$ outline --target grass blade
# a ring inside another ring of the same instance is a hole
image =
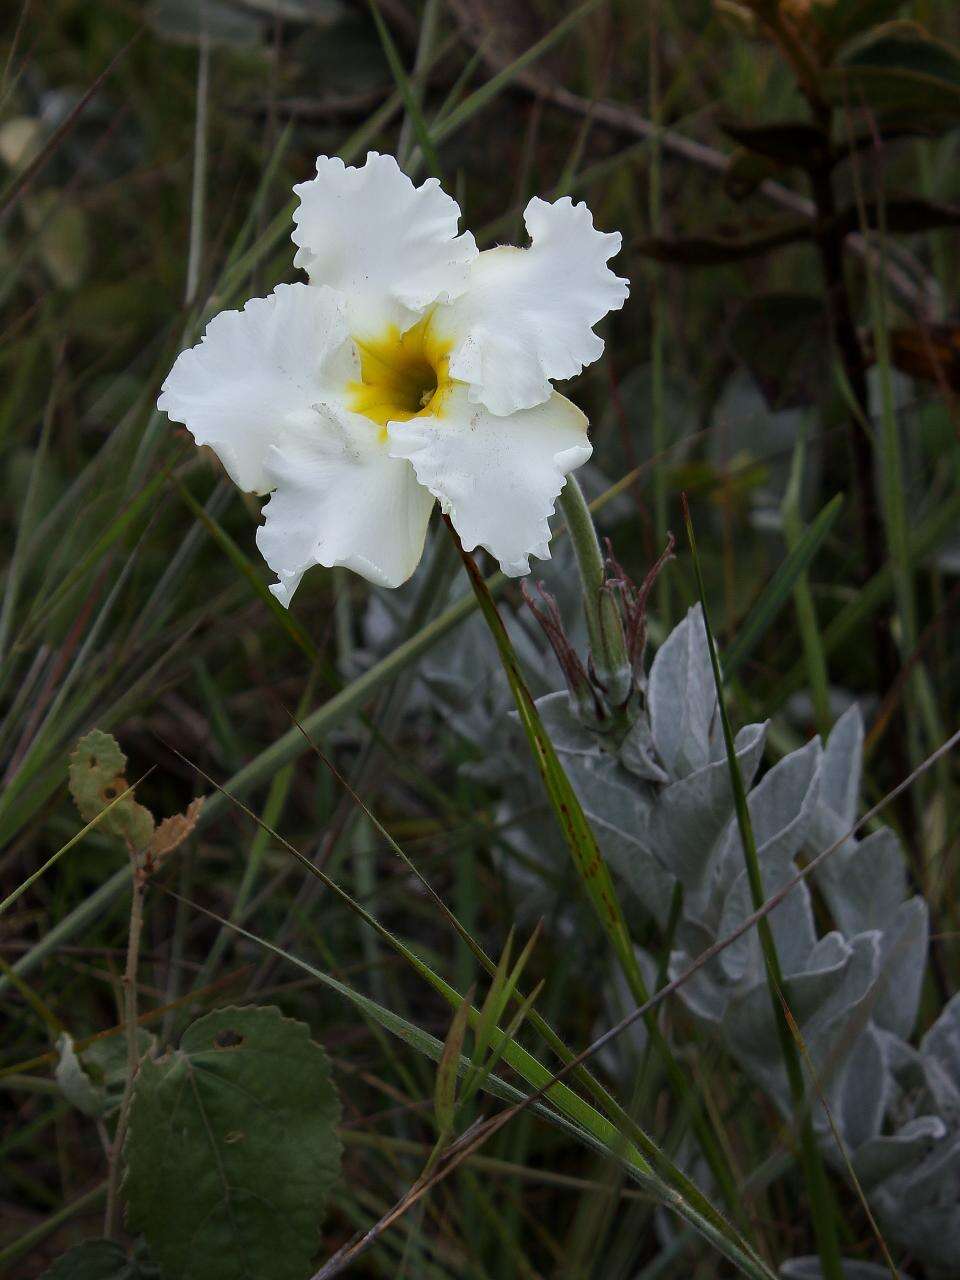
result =
[[[648,1000],[648,993],[610,873],[603,858],[590,824],[545,730],[521,672],[517,657],[492,597],[472,557],[461,549],[462,558],[480,607],[495,642],[512,691],[522,725],[549,798],[586,894],[611,944],[635,1000],[642,1005]],[[655,1017],[646,1019],[647,1031],[657,1050],[674,1093],[688,1115],[704,1155],[731,1209],[739,1204],[735,1184],[724,1153],[690,1088],[685,1074],[676,1061]],[[446,516],[453,538],[457,536]]]
[[[756,922],[782,1055],[800,1131],[801,1155],[823,1272],[827,1280],[844,1280],[837,1233],[836,1210],[806,1103],[802,1066],[784,1011],[787,1001],[782,972],[769,921],[765,915]],[[736,754],[733,734],[724,697],[724,684],[709,615],[692,522],[684,497],[684,519],[699,591],[736,813],[754,910],[759,910],[765,902],[762,876],[746,793]]]
[[[769,581],[740,628],[736,641],[730,645],[724,657],[723,667],[726,683],[735,677],[777,616],[835,523],[843,504],[843,495],[837,494],[826,504],[789,552]]]

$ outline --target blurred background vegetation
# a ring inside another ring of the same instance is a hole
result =
[[[97,725],[120,739],[145,804],[171,814],[218,781],[232,777],[373,663],[392,602],[340,573],[311,572],[289,616],[272,605],[253,542],[259,502],[235,492],[212,458],[152,408],[165,372],[210,315],[293,277],[289,193],[322,152],[356,160],[369,148],[398,153],[417,177],[437,173],[482,245],[522,241],[522,209],[531,195],[586,198],[599,227],[624,233],[616,270],[633,281],[630,303],[604,323],[607,354],[568,390],[591,417],[595,454],[586,482],[591,497],[630,474],[605,516],[620,561],[639,580],[679,522],[679,493],[689,494],[718,633],[729,642],[803,528],[837,492],[845,501],[810,570],[752,650],[735,687],[739,720],[772,717],[782,745],[827,728],[853,697],[869,712],[866,799],[877,800],[955,729],[960,705],[957,295],[960,143],[960,13],[952,0],[789,0],[763,5],[687,0],[509,3],[505,0],[217,0],[14,0],[5,7],[0,137],[0,500],[4,571],[0,626],[0,898],[12,892],[79,829],[66,786],[66,758],[80,734]],[[125,861],[110,838],[93,832],[5,913],[0,940],[3,984],[0,1258],[13,1276],[30,1276],[97,1227],[103,1159],[93,1125],[68,1107],[51,1079],[52,1043],[63,1028],[79,1039],[116,1026],[128,913],[124,896],[101,892]],[[394,1203],[428,1151],[432,1072],[306,978],[159,891],[149,899],[139,993],[157,1034],[175,1038],[191,1011],[256,997],[306,1020],[331,1054],[345,1100],[346,1167],[325,1227],[329,1249]],[[527,1115],[488,1146],[496,1165],[469,1165],[361,1263],[356,1274],[634,1276],[727,1274],[703,1244],[661,1252],[651,1212],[604,1218],[582,1180],[601,1176],[579,1149]],[[380,688],[324,733],[323,744],[442,895],[497,954],[517,912],[496,864],[497,785],[484,779],[468,740],[402,681],[389,698]],[[165,885],[353,982],[442,1038],[449,1018],[347,914],[309,887],[275,841],[226,803],[163,872]],[[441,932],[432,906],[304,743],[298,759],[260,767],[246,800],[466,988],[472,977],[470,953]],[[891,810],[936,923],[925,1020],[956,990],[958,777],[952,762],[925,775]],[[590,973],[548,929],[530,964],[551,979],[542,1002],[571,1045],[587,1044],[600,1013]],[[809,1217],[789,1176],[774,1185],[763,1230],[774,1258],[812,1251]],[[661,638],[697,597],[683,545],[658,587],[652,624]],[[777,1132],[763,1101],[724,1121],[727,1139],[747,1163],[764,1159]],[[894,28],[865,76],[830,74],[833,57],[875,22],[920,23]],[[767,9],[815,55],[812,70],[757,20]],[[849,1195],[848,1245],[869,1239],[861,1209]],[[850,26],[833,32],[820,20],[835,9]],[[515,584],[501,598],[521,610]]]

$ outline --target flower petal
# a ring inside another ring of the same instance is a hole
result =
[[[418,483],[408,462],[391,457],[378,425],[336,406],[318,404],[312,428],[290,435],[281,447],[270,448],[265,468],[275,489],[264,509],[265,523],[256,533],[259,549],[280,580],[272,590],[287,605],[305,570],[314,565],[343,565],[380,586],[397,587],[412,574],[420,560],[433,499]]]
[[[388,425],[391,455],[409,459],[420,483],[440,500],[443,512],[448,513],[468,552],[482,544],[499,562],[504,572],[513,577],[528,573],[530,554],[549,559],[549,521],[566,475],[589,459],[592,449],[587,437],[587,419],[571,402],[555,392],[548,402],[506,417],[494,415],[481,406],[470,403],[465,387],[455,387],[440,417],[414,419]]]
[[[222,311],[210,321],[199,345],[180,353],[162,388],[157,408],[188,427],[197,443],[212,446],[235,483],[243,490],[264,493],[273,485],[263,468],[267,451],[293,423],[312,413],[312,405],[324,395],[324,387],[343,386],[359,366],[353,344],[347,341],[348,331],[341,300],[332,290],[281,284],[269,297],[249,300],[242,311]]]
[[[620,234],[596,231],[588,206],[565,197],[551,204],[535,197],[528,204],[523,217],[532,242],[528,249],[501,247],[482,252],[472,264],[468,289],[450,306],[437,311],[437,326],[456,340],[449,367],[452,376],[470,384],[470,399],[503,416],[546,401],[552,392],[549,380],[573,377],[602,354],[604,344],[592,328],[608,311],[621,308],[628,294],[628,281],[617,277],[605,264],[622,247]]]
[[[293,188],[301,203],[294,216],[293,242],[299,246],[294,264],[306,270],[312,283],[329,285],[348,295],[353,332],[374,333],[392,324],[405,331],[433,302],[452,300],[466,287],[469,265],[478,252],[471,233],[458,234],[460,208],[432,177],[416,188],[392,156],[369,152],[364,167],[346,167],[339,158],[317,157],[317,177]]]

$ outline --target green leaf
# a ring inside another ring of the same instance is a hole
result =
[[[41,1280],[149,1280],[156,1280],[158,1272],[154,1266],[129,1257],[124,1249],[114,1241],[103,1239],[85,1241],[56,1260],[50,1268],[43,1273]]]
[[[521,1078],[536,1089],[547,1087],[544,1101],[532,1103],[532,1111],[601,1154],[623,1163],[630,1176],[696,1229],[753,1280],[777,1280],[770,1268],[753,1254],[749,1246],[732,1225],[726,1222],[699,1190],[623,1112],[618,1123],[613,1123],[561,1080],[550,1084],[552,1073],[518,1043],[500,1032],[494,1038],[505,1059]],[[436,1037],[306,961],[195,903],[196,909],[242,937],[290,963],[351,1002],[365,1016],[429,1059],[439,1062],[444,1047]],[[523,1100],[525,1095],[511,1084],[495,1075],[486,1075],[481,1087],[489,1094],[512,1103]],[[417,972],[432,979],[432,985],[456,1008],[462,997],[422,963]],[[664,1182],[626,1134],[629,1130],[642,1139],[647,1153],[656,1157],[656,1164],[670,1174]],[[465,1057],[460,1063],[461,1071],[468,1071],[472,1064]]]
[[[185,1032],[179,1048],[158,1061],[146,1057],[137,1076],[125,1149],[127,1168],[125,1184],[129,1228],[143,1233],[167,1280],[237,1280],[255,1275],[260,1280],[303,1280],[319,1245],[323,1205],[340,1168],[341,1145],[334,1131],[341,1109],[324,1050],[310,1039],[309,1028],[271,1007],[223,1008],[198,1020]]]
[[[885,116],[931,116],[937,119],[956,119],[960,114],[960,55],[949,45],[930,36],[920,27],[911,23],[892,23],[870,33],[847,48],[837,65],[827,70],[821,78],[820,89],[826,99],[835,105],[866,106]]]
[[[113,801],[118,801],[103,818],[102,825],[105,830],[121,838],[134,850],[145,849],[154,835],[155,824],[152,814],[130,795],[118,800],[129,785],[124,776],[127,759],[113,735],[95,729],[80,739],[70,758],[69,783],[71,794],[84,821],[91,822]]]
[[[468,1026],[474,991],[472,986],[455,1012],[438,1065],[435,1086],[434,1107],[436,1125],[440,1135],[453,1132],[456,1101],[456,1088],[465,1037]]]

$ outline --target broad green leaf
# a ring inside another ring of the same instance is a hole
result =
[[[255,1276],[260,1280],[303,1280],[319,1247],[324,1202],[340,1170],[341,1144],[334,1130],[341,1110],[325,1051],[311,1040],[308,1026],[286,1018],[275,1007],[223,1008],[192,1023],[178,1047],[157,1061],[146,1057],[137,1076],[125,1149],[127,1172],[124,1185],[130,1229],[143,1233],[167,1280],[231,1280]]]
[[[159,1274],[156,1267],[133,1258],[129,1258],[125,1249],[115,1241],[103,1239],[85,1241],[62,1256],[42,1275],[41,1280],[149,1280],[158,1280]]]

